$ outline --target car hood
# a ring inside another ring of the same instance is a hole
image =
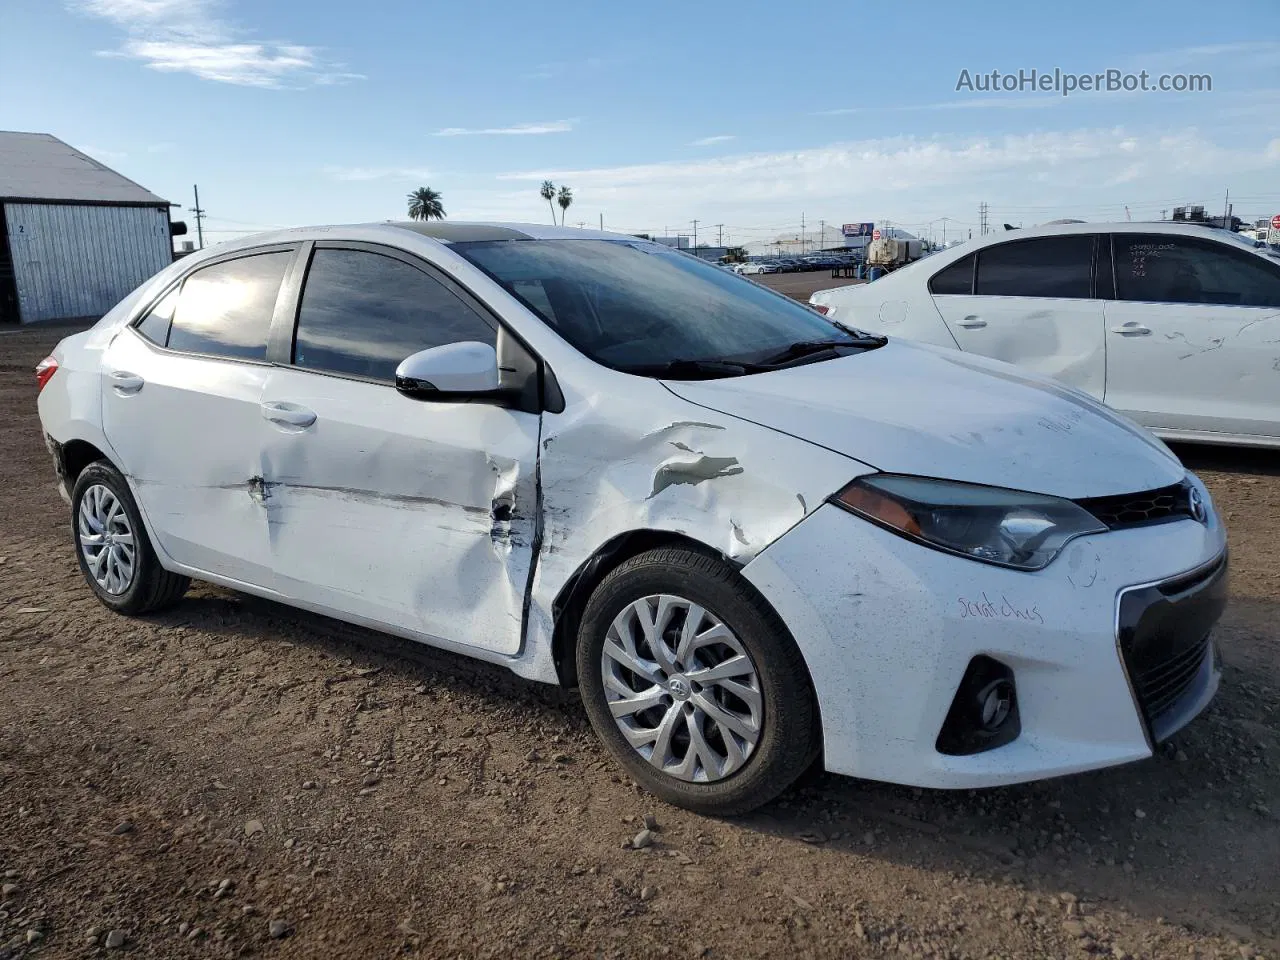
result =
[[[892,339],[886,346],[850,356],[755,375],[707,381],[665,381],[666,386],[681,398],[818,444],[883,471],[952,479],[1075,498],[1139,492],[1180,482],[1186,471],[1166,446],[1143,429],[1080,392],[997,361]]]

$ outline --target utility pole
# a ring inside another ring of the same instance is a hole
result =
[[[1229,193],[1229,189],[1225,192],[1224,201],[1223,230],[1229,229],[1228,224],[1230,214]]]
[[[988,232],[988,226],[989,204],[984,201],[979,205],[980,223],[980,235],[985,236]]]
[[[1167,208],[1165,208],[1161,210],[1161,221],[1164,221],[1166,218]]]
[[[195,200],[195,206],[189,209],[194,215],[197,226],[198,240],[200,249],[203,249],[203,241],[202,222],[207,212],[200,206],[198,190],[198,185],[194,185],[193,188]]]
[[[724,223],[712,225],[718,229],[718,241],[717,246],[723,247],[723,231]]]
[[[819,241],[820,247],[825,248],[825,220],[820,218],[820,237]]]
[[[603,222],[603,215],[604,214],[600,213],[599,218],[599,228],[602,233],[604,231]]]
[[[946,227],[947,219],[945,216],[942,220],[942,246],[945,250],[946,244]]]
[[[693,236],[693,241],[692,245],[695,250],[697,247],[697,226],[699,221],[696,219],[692,220]]]

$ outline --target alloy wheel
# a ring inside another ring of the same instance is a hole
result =
[[[663,593],[635,600],[618,613],[610,625],[601,656],[602,679],[608,707],[622,735],[648,763],[667,774],[684,781],[705,783],[721,780],[743,767],[757,746],[763,729],[764,702],[754,661],[733,631],[704,607],[678,596]]]
[[[104,484],[93,484],[86,489],[81,499],[77,519],[80,548],[90,574],[98,585],[109,594],[116,596],[124,594],[132,584],[135,571],[136,543],[127,512],[115,494]]]

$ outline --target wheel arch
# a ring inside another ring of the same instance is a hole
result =
[[[637,529],[618,534],[601,545],[578,567],[561,588],[552,606],[553,625],[552,648],[554,666],[560,685],[566,688],[577,688],[578,682],[575,655],[578,625],[587,602],[596,588],[610,572],[631,558],[660,547],[680,547],[718,559],[735,571],[741,571],[744,564],[732,559],[722,552],[689,535],[660,529]],[[815,715],[821,728],[821,706],[803,648],[797,641],[781,614],[748,578],[742,577],[742,582],[747,585],[772,612],[789,639],[800,653],[813,699]]]
[[[633,557],[658,547],[682,547],[713,556],[738,570],[742,566],[721,552],[686,534],[658,529],[637,529],[618,534],[599,546],[573,573],[564,583],[552,604],[553,629],[552,650],[556,673],[561,685],[569,689],[577,686],[575,654],[577,628],[584,607],[597,586],[612,570]]]
[[[92,463],[102,459],[112,463],[110,456],[91,442],[81,439],[73,439],[58,445],[55,455],[59,474],[67,485],[69,491],[74,485],[81,472]]]

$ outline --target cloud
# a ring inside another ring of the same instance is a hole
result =
[[[579,61],[559,61],[540,64],[532,70],[521,75],[521,79],[528,80],[544,80],[568,74],[598,70],[616,61],[598,57],[592,57]]]
[[[691,142],[690,146],[700,147],[713,145],[719,143],[727,142],[736,139],[736,135],[716,135],[702,138]]]
[[[435,136],[445,137],[495,135],[541,135],[573,131],[576,121],[572,120],[535,123],[520,123],[505,127],[483,128],[445,128],[436,132]]]
[[[1088,210],[1149,200],[1157,213],[1164,199],[1216,191],[1224,175],[1255,192],[1263,192],[1279,171],[1278,158],[1264,151],[1243,151],[1229,138],[1218,143],[1192,128],[1173,133],[1116,129],[1087,128],[1000,136],[897,137],[836,143],[804,149],[608,167],[517,170],[500,175],[499,180],[536,184],[545,179],[572,184],[583,210],[604,210],[607,220],[642,228],[686,221],[693,216],[758,224],[779,217],[798,219],[803,209],[813,221],[824,215],[831,221],[892,217],[906,223],[976,210],[979,201],[992,201],[992,207],[1045,210],[1042,220],[1067,214],[1058,210]]]
[[[1038,109],[1061,102],[1064,98],[1060,96],[1011,96],[1007,97],[982,97],[923,104],[915,104],[880,106],[865,106],[838,108],[813,112],[813,116],[834,116],[858,114],[978,109]]]
[[[324,172],[333,179],[345,182],[364,182],[382,180],[424,181],[431,179],[433,173],[425,168],[405,167],[357,167],[329,166],[324,168]]]
[[[125,159],[128,155],[126,152],[97,147],[90,145],[86,145],[82,149],[87,156],[100,161],[109,161],[113,162]]]
[[[262,88],[335,84],[363,78],[326,59],[321,48],[285,41],[260,42],[245,37],[245,31],[220,16],[222,0],[67,0],[73,10],[108,21],[126,33],[123,43],[114,50],[99,51],[100,55],[140,61],[149,69],[170,73],[188,73],[210,81]]]

